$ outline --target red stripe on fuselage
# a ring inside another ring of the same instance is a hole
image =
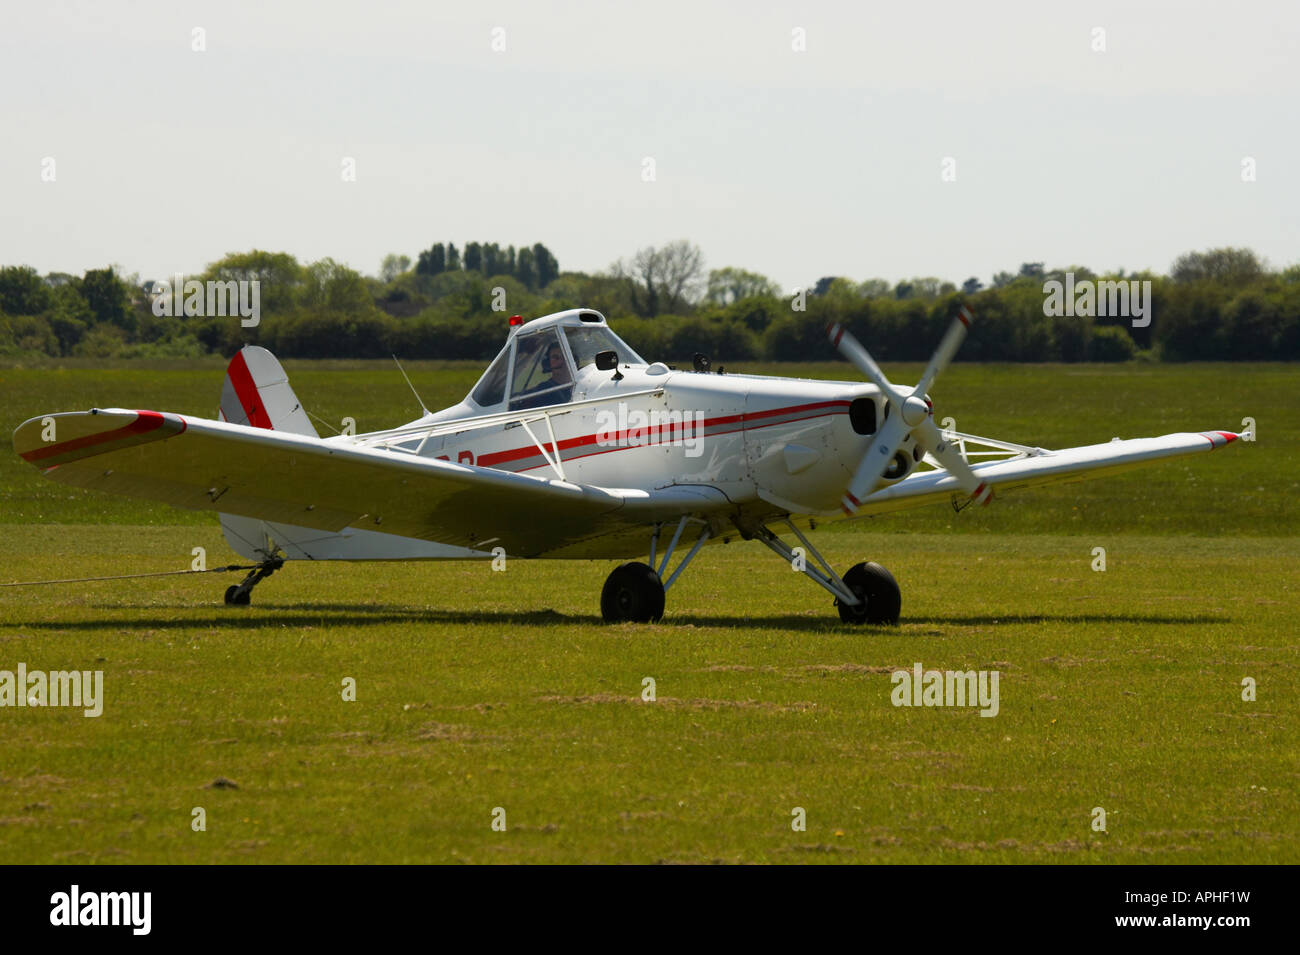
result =
[[[228,374],[248,421],[249,426],[272,430],[273,426],[261,400],[257,387],[248,369],[241,351],[236,354],[229,365]]]
[[[824,413],[840,413],[831,409],[848,409],[849,401],[834,400],[707,419],[697,428],[692,421],[689,431],[700,437],[711,437],[749,429],[751,421],[809,411],[820,411]],[[671,441],[679,427],[684,434],[688,430],[685,423],[679,425],[674,422],[666,426],[636,428],[610,434],[607,438],[618,447],[604,447],[585,455],[570,455],[566,460],[636,447],[662,445],[663,441],[654,439],[666,434]],[[541,455],[536,444],[480,455],[477,460],[479,466],[490,467]],[[598,433],[558,441],[559,452],[597,444]],[[698,434],[700,430],[727,424],[740,424],[741,427],[709,435]],[[639,444],[622,444],[630,433],[638,434]],[[759,427],[791,422],[768,422],[753,425]],[[551,445],[547,443],[548,452],[552,451]]]

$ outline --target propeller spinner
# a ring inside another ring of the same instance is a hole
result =
[[[836,323],[827,326],[828,337],[841,353],[881,390],[897,412],[886,417],[879,431],[861,460],[842,499],[842,507],[849,516],[856,513],[862,501],[881,479],[901,444],[912,434],[918,445],[931,454],[974,500],[986,505],[992,497],[992,489],[975,474],[958,448],[945,439],[933,420],[933,408],[925,395],[939,374],[947,367],[963,340],[973,318],[969,308],[963,305],[954,321],[945,334],[918,384],[912,389],[899,388],[890,382],[863,346],[842,326]]]

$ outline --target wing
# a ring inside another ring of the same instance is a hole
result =
[[[1028,447],[964,434],[947,435],[959,443],[977,476],[991,487],[1000,491],[1085,480],[1138,468],[1167,458],[1214,451],[1230,444],[1242,436],[1232,432],[1209,431],[1166,435],[1162,437],[1122,440],[1116,439],[1106,443],[1054,451]],[[958,481],[942,469],[914,473],[901,481],[872,493],[862,503],[858,515],[878,514],[942,500],[952,495],[964,495]],[[976,460],[986,456],[996,456],[1002,459],[978,464]],[[971,444],[992,450],[972,451]],[[936,464],[927,456],[926,463]]]
[[[670,487],[655,491],[595,487],[351,445],[342,442],[167,413],[112,409],[50,415],[25,422],[13,433],[14,450],[53,480],[74,486],[137,497],[191,509],[209,510],[331,531],[354,527],[476,549],[503,547],[511,556],[588,556],[583,545],[658,521],[726,506],[725,495],[707,488]]]

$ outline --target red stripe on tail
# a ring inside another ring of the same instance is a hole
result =
[[[260,399],[257,388],[248,369],[241,350],[233,357],[228,369],[228,375],[233,385],[238,399],[247,417],[249,426],[271,430],[273,425]]]

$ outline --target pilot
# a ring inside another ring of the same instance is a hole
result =
[[[547,350],[546,366],[551,376],[551,381],[547,386],[554,385],[571,384],[572,380],[567,362],[562,349],[558,343],[553,343]]]
[[[545,359],[545,369],[551,377],[542,381],[536,386],[521,393],[510,403],[511,410],[516,410],[562,403],[570,399],[572,392],[572,377],[561,345],[557,341],[548,347]]]

